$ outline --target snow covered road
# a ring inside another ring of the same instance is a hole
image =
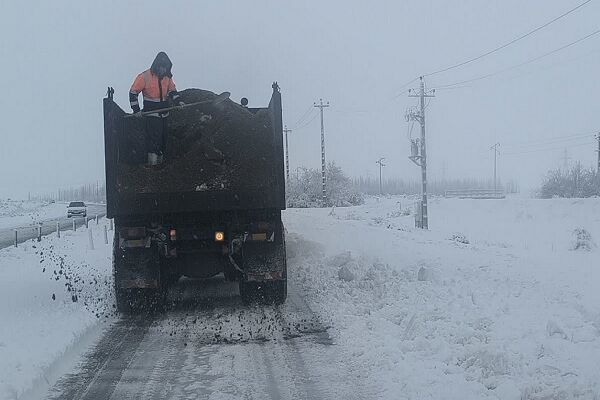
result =
[[[114,323],[95,348],[84,360],[78,371],[62,379],[53,390],[52,399],[193,399],[201,398],[220,399],[297,399],[364,398],[362,392],[339,392],[339,386],[330,384],[345,378],[337,366],[341,361],[325,328],[315,317],[295,290],[291,288],[288,302],[283,307],[257,306],[249,308],[241,305],[236,285],[217,279],[206,281],[183,281],[168,294],[174,305],[165,313],[149,316],[125,317]]]

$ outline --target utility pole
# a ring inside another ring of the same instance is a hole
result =
[[[597,162],[597,172],[600,177],[600,134],[599,132],[596,136],[596,138],[598,142],[598,147],[597,151],[598,155]]]
[[[382,167],[386,166],[383,162],[385,159],[385,157],[383,157],[376,161],[377,164],[379,164],[379,188],[380,194],[383,194],[382,187]]]
[[[420,154],[415,156],[411,156],[410,158],[413,162],[421,167],[422,177],[422,200],[421,204],[422,214],[422,229],[428,229],[427,195],[427,160],[425,134],[425,97],[435,97],[435,89],[430,92],[426,92],[423,77],[420,77],[420,86],[418,94],[411,89],[409,91],[409,97],[418,97],[420,100],[420,111],[412,110],[408,111],[406,115],[407,120],[415,120],[420,123],[421,127]]]
[[[323,101],[321,98],[318,105],[315,101],[314,106],[320,109],[321,131],[321,142],[322,180],[322,205],[324,208],[327,204],[326,187],[326,169],[325,146],[324,121],[323,118],[323,109],[329,107],[329,102],[323,105]]]
[[[289,152],[288,137],[288,133],[292,133],[292,130],[287,128],[287,124],[283,131],[285,134],[285,148],[286,168],[286,182],[290,183],[289,182],[290,177],[289,164]]]
[[[491,148],[489,149],[494,151],[494,177],[493,175],[494,183],[494,192],[498,191],[497,190],[497,156],[499,153],[498,147],[501,145],[497,143],[490,147]]]

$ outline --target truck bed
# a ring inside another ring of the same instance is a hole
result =
[[[155,214],[219,210],[252,209],[285,209],[285,195],[283,175],[283,153],[281,111],[281,97],[276,85],[268,107],[249,109],[229,100],[217,106],[204,104],[171,111],[167,119],[165,160],[160,166],[146,166],[145,123],[144,118],[124,118],[127,114],[109,97],[104,100],[106,167],[107,189],[107,212],[109,217],[142,214]],[[197,89],[190,89],[180,92],[182,101],[189,103],[214,99],[215,93]]]

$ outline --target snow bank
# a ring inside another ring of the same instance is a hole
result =
[[[306,292],[309,304],[331,328],[331,334],[347,360],[348,383],[368,373],[367,381],[382,390],[380,398],[397,399],[443,398],[448,399],[593,399],[600,397],[600,374],[596,365],[600,355],[600,273],[597,250],[578,252],[570,250],[574,227],[585,229],[594,237],[600,237],[600,200],[551,200],[509,199],[492,201],[434,199],[430,204],[431,232],[413,229],[414,219],[399,212],[409,200],[401,198],[369,199],[364,206],[336,211],[336,216],[323,209],[285,211],[290,263],[290,280]]]
[[[95,251],[88,249],[88,232],[84,229],[74,232],[62,232],[59,239],[53,234],[43,238],[42,242],[30,241],[20,244],[18,248],[8,248],[0,250],[0,346],[0,399],[16,399],[33,386],[48,386],[56,377],[56,361],[74,346],[81,346],[81,336],[96,337],[105,325],[105,321],[111,318],[113,305],[111,275],[111,245],[105,245],[102,228],[106,220],[101,220],[101,225],[92,225]]]

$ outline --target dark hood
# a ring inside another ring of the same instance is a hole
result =
[[[151,72],[156,75],[158,75],[158,74],[157,70],[160,65],[165,66],[167,71],[164,76],[171,78],[172,76],[171,67],[172,69],[172,63],[171,61],[165,52],[159,52],[155,58],[151,66]]]

